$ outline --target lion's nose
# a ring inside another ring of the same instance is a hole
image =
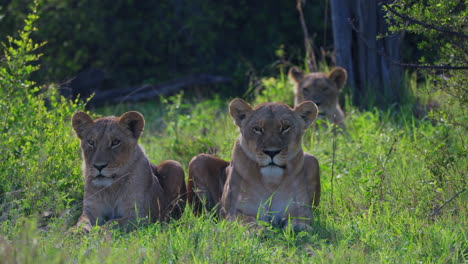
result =
[[[104,164],[93,164],[93,165],[99,172],[106,167],[107,167],[108,164],[106,163]]]
[[[275,151],[268,150],[264,150],[264,153],[271,157],[272,160],[274,157],[275,156],[279,153],[280,153],[280,150],[273,150]]]

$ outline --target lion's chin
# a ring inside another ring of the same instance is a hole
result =
[[[261,175],[262,173],[264,183],[276,185],[280,183],[283,177],[284,172],[284,168],[274,165],[267,165],[269,166],[265,166],[260,169]]]
[[[104,177],[106,176],[99,175],[92,180],[92,184],[97,187],[107,187],[111,185],[114,181],[114,179],[109,177]]]

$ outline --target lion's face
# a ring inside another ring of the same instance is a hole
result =
[[[347,78],[347,74],[345,69],[339,67],[335,68],[327,75],[324,73],[315,73],[303,74],[298,68],[294,67],[289,70],[289,77],[295,87],[296,96],[299,102],[306,101],[311,101],[315,103],[319,109],[320,115],[325,115],[338,104],[339,95],[345,85]]]
[[[305,131],[313,122],[316,119],[318,110],[315,104],[311,102],[305,102],[293,109],[286,105],[281,103],[265,103],[260,105],[253,109],[244,101],[240,99],[234,99],[230,105],[230,113],[241,132],[240,145],[249,158],[257,163],[260,168],[262,175],[274,177],[282,176],[290,160],[294,158],[298,152],[302,150],[302,137]]]
[[[133,154],[138,145],[137,141],[141,134],[144,126],[144,118],[139,112],[128,112],[120,117],[105,117],[93,121],[90,116],[83,112],[76,112],[72,119],[72,124],[77,136],[81,142],[81,146],[83,162],[83,168],[86,180],[94,185],[103,187],[108,186],[121,177],[125,176],[125,168],[133,162]]]

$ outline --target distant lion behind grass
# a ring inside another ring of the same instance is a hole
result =
[[[319,110],[319,118],[326,119],[332,123],[344,128],[345,128],[344,121],[345,117],[344,113],[339,104],[339,95],[342,91],[347,81],[347,73],[345,69],[340,67],[336,67],[328,74],[321,72],[315,72],[307,74],[304,73],[296,67],[292,67],[289,71],[289,78],[294,85],[295,107],[304,101],[311,101],[315,103]]]

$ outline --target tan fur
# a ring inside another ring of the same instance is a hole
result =
[[[239,129],[240,133],[234,145],[231,162],[227,162],[206,154],[202,154],[193,158],[189,165],[189,201],[196,204],[205,201],[206,209],[211,210],[219,202],[218,212],[227,219],[232,220],[238,218],[246,222],[255,222],[258,216],[259,220],[269,222],[276,226],[285,227],[290,217],[292,227],[296,230],[311,229],[312,205],[318,206],[320,197],[320,180],[318,160],[313,156],[303,152],[302,147],[302,137],[305,131],[316,119],[318,110],[313,102],[305,102],[292,109],[283,103],[264,103],[253,109],[247,103],[240,99],[234,99],[230,105],[230,113]]]
[[[138,141],[144,127],[144,117],[139,113],[131,110],[120,117],[106,117],[94,120],[84,112],[76,112],[72,119],[72,125],[81,143],[83,163],[82,167],[85,183],[83,207],[83,212],[76,225],[86,231],[90,230],[93,225],[116,223],[120,226],[126,226],[130,223],[135,223],[137,218],[143,221],[152,222],[159,220],[166,220],[172,212],[175,204],[179,205],[183,202],[185,190],[184,173],[181,165],[175,161],[165,161],[157,166],[150,163]]]
[[[289,70],[289,77],[294,86],[295,100],[295,105],[297,105],[304,101],[313,101],[319,107],[319,118],[327,119],[332,123],[336,124],[343,128],[344,128],[344,113],[339,104],[339,95],[347,81],[347,74],[346,70],[340,67],[334,68],[328,75],[322,72],[317,72],[305,74],[297,68],[294,67]]]

